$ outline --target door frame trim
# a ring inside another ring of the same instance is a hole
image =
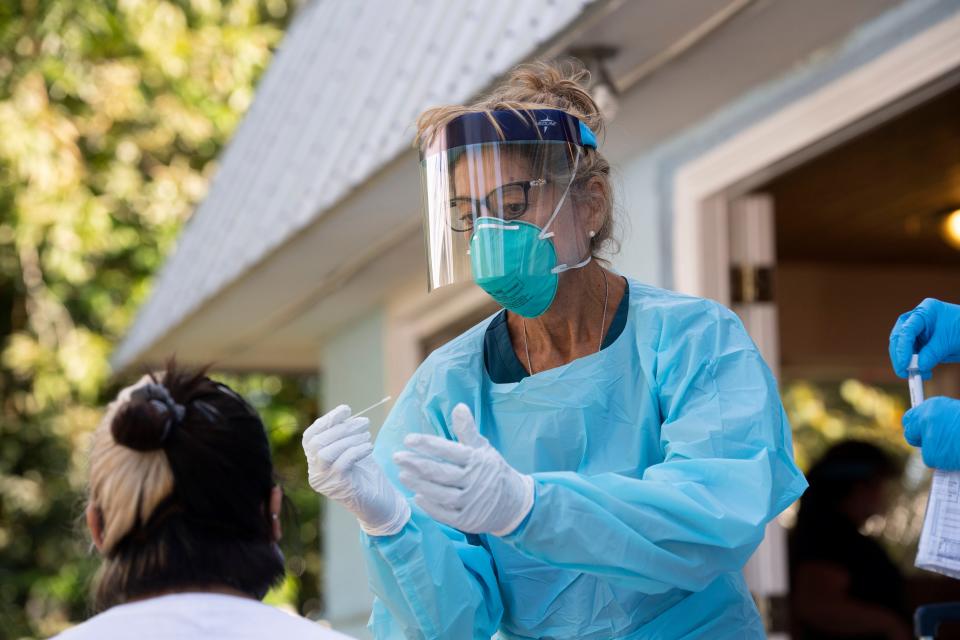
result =
[[[725,221],[710,220],[710,213],[717,211],[717,196],[724,200],[784,171],[936,95],[957,82],[950,74],[960,69],[960,17],[958,13],[925,30],[880,56],[800,99],[791,103],[703,154],[681,165],[673,175],[673,288],[686,293],[713,298],[729,305],[729,292],[717,284],[716,272],[727,267],[715,262],[725,254],[716,250],[717,232],[726,230]]]

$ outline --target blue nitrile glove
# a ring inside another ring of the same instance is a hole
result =
[[[905,413],[903,421],[905,439],[913,446],[921,448],[923,459],[926,465],[933,468],[950,471],[960,470],[960,400],[944,397],[934,397]]]
[[[895,373],[902,378],[907,378],[907,368],[913,353],[917,353],[919,367],[924,379],[929,378],[931,370],[941,362],[960,362],[960,305],[947,303],[928,297],[916,308],[900,316],[891,332],[889,344],[889,353]]]

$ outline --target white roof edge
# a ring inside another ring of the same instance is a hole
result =
[[[253,104],[222,156],[222,163],[209,193],[179,236],[177,247],[158,274],[151,294],[125,338],[110,359],[115,372],[127,368],[166,335],[184,324],[207,303],[349,194],[357,186],[409,148],[410,126],[416,115],[429,105],[464,101],[486,89],[490,82],[532,55],[565,30],[595,0],[529,0],[519,5],[511,0],[488,0],[481,13],[473,2],[453,3],[443,0],[405,0],[384,5],[373,3],[310,2],[300,11],[259,86]],[[375,40],[351,37],[374,29],[383,36]],[[415,37],[426,31],[433,37]]]

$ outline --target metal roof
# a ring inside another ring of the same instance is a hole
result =
[[[153,292],[112,359],[115,370],[124,368],[230,284],[255,267],[263,258],[321,216],[388,162],[409,149],[415,117],[428,106],[467,101],[513,65],[524,60],[575,19],[592,0],[404,0],[378,1],[316,0],[307,4],[295,19],[258,88],[254,102],[224,154],[209,193],[182,232],[178,244],[154,282]]]

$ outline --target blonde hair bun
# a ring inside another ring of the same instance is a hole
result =
[[[519,65],[513,69],[505,81],[490,94],[489,100],[507,103],[526,103],[528,107],[534,105],[563,110],[581,120],[598,136],[603,132],[605,123],[598,106],[587,88],[590,82],[590,73],[576,60],[567,60],[553,63],[541,61]]]

